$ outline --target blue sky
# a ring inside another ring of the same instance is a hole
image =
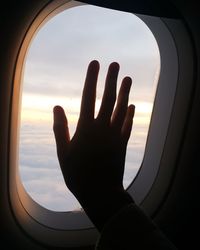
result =
[[[120,86],[121,79],[127,75],[132,77],[133,83],[130,98],[130,103],[136,103],[136,115],[133,129],[128,148],[124,181],[125,187],[133,179],[139,168],[143,157],[150,116],[160,68],[160,61],[159,52],[156,41],[148,27],[137,17],[133,14],[110,10],[92,6],[84,5],[66,10],[55,16],[42,27],[35,36],[27,53],[24,72],[21,120],[19,165],[20,175],[25,188],[32,197],[42,205],[51,210],[66,211],[77,209],[79,204],[68,190],[64,184],[57,160],[52,128],[52,106],[59,104],[65,108],[69,121],[70,130],[73,135],[78,117],[82,91],[86,70],[89,62],[94,59],[98,60],[101,66],[98,83],[96,113],[98,111],[104,86],[104,81],[108,65],[115,60],[121,64],[118,86]]]

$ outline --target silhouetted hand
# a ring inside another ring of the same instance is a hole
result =
[[[54,130],[57,147],[57,153],[62,172],[67,186],[79,201],[88,215],[100,231],[106,222],[118,209],[126,204],[134,201],[123,188],[123,178],[127,143],[130,136],[135,107],[132,105],[128,106],[128,98],[132,80],[129,76],[124,78],[121,85],[115,109],[117,77],[118,77],[119,67],[118,63],[112,63],[109,67],[106,79],[105,88],[101,105],[99,112],[95,119],[94,116],[96,93],[96,88],[99,69],[99,63],[93,60],[88,67],[82,99],[80,115],[76,131],[72,139],[70,138],[67,119],[63,109],[59,106],[54,107]]]

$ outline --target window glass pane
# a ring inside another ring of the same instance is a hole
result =
[[[123,76],[132,76],[133,84],[130,96],[130,103],[136,104],[136,111],[133,128],[127,151],[124,179],[124,186],[128,187],[136,175],[142,163],[154,98],[160,70],[160,58],[158,46],[152,33],[142,20],[133,14],[88,5],[84,5],[68,9],[56,15],[41,28],[34,38],[27,53],[24,70],[22,100],[20,137],[19,146],[19,169],[22,182],[26,190],[37,203],[51,210],[58,211],[69,211],[79,209],[80,205],[66,187],[58,163],[52,127],[52,110],[55,105],[60,105],[64,107],[68,117],[71,137],[74,133],[79,113],[80,103],[86,70],[89,62],[94,59],[98,60],[101,66],[98,84],[96,108],[97,113],[101,100],[106,72],[109,64],[114,61],[119,62],[121,66],[118,84],[118,89]]]

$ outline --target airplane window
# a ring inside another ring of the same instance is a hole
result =
[[[80,205],[66,187],[59,167],[52,128],[52,110],[55,105],[60,105],[64,107],[68,117],[71,136],[73,136],[78,118],[83,85],[88,63],[95,58],[101,65],[97,91],[96,114],[100,105],[104,84],[105,75],[109,64],[114,61],[119,62],[121,66],[118,83],[118,88],[122,78],[127,75],[132,77],[133,83],[129,102],[136,104],[136,111],[133,128],[127,151],[124,179],[124,186],[128,187],[139,171],[144,155],[153,104],[160,71],[160,56],[157,43],[152,33],[148,27],[140,18],[133,14],[87,5],[83,5],[64,10],[55,16],[42,26],[30,44],[26,57],[24,68],[21,113],[21,120],[19,144],[19,170],[21,179],[26,191],[40,205],[50,210],[57,211],[72,211],[80,209]]]

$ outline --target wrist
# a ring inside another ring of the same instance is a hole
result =
[[[134,202],[132,198],[128,193],[127,191],[123,189],[118,189],[120,190],[111,190],[103,192],[102,190],[99,192],[94,193],[89,199],[87,199],[83,198],[84,202],[80,201],[83,207],[83,208],[91,220],[100,232],[102,230],[104,226],[109,220],[113,216],[120,210],[124,207]]]

